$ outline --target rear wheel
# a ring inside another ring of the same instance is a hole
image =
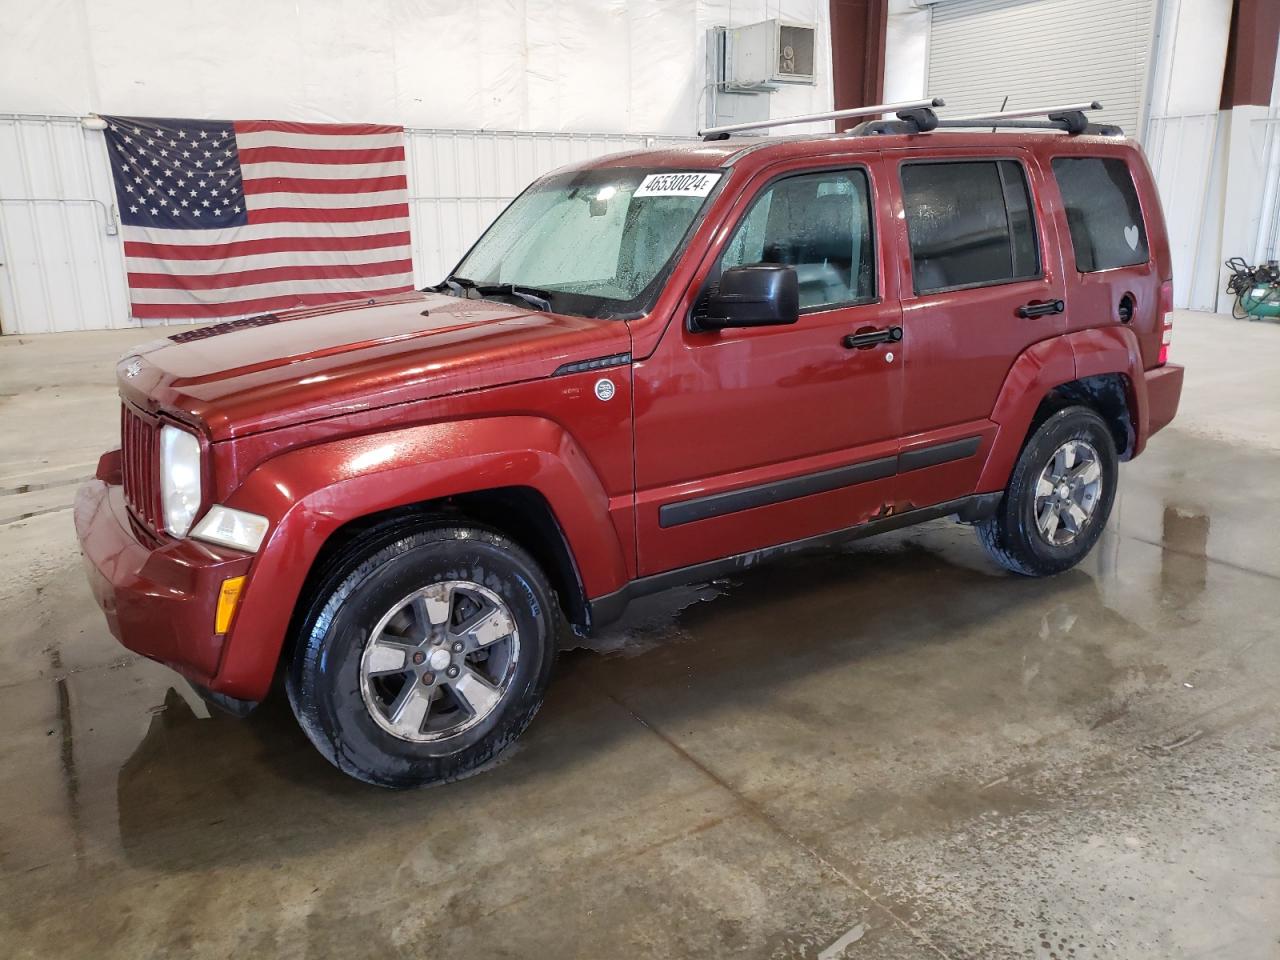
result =
[[[287,675],[288,697],[303,728],[317,749],[343,772],[379,786],[405,787],[457,779],[489,762],[523,731],[540,705],[550,673],[560,619],[553,592],[535,562],[517,545],[496,532],[464,526],[443,526],[407,532],[369,544],[323,584],[304,626]]]
[[[1021,452],[995,516],[978,524],[979,535],[990,557],[1003,567],[1025,576],[1045,576],[1068,569],[1084,558],[1096,542],[1109,516],[1118,483],[1118,461],[1114,441],[1105,422],[1090,409],[1073,405],[1052,415],[1039,427]]]

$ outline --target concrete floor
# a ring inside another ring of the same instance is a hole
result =
[[[117,433],[110,367],[139,331],[0,340],[0,949],[4,957],[799,957],[1227,957],[1280,957],[1280,385],[1280,327],[1180,314],[1174,358],[1190,365],[1181,416],[1124,475],[1110,530],[1082,568],[1042,582],[1001,575],[984,559],[970,530],[944,522],[758,570],[738,580],[653,598],[591,649],[564,652],[546,706],[512,755],[488,774],[437,790],[394,794],[347,781],[309,748],[283,703],[269,703],[247,722],[210,715],[178,677],[117,647],[87,593],[70,524],[72,491]]]

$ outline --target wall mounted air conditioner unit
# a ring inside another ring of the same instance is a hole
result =
[[[815,26],[772,19],[742,27],[723,28],[723,70],[721,90],[742,92],[765,92],[775,90],[781,84],[815,84]]]

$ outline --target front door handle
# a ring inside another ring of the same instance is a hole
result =
[[[1034,301],[1020,306],[1017,310],[1017,316],[1024,318],[1031,318],[1063,313],[1065,309],[1065,303],[1061,298],[1056,300]]]
[[[899,326],[893,326],[887,328],[863,331],[845,336],[842,342],[844,347],[851,349],[865,349],[881,343],[895,343],[901,341],[903,337],[903,329]]]

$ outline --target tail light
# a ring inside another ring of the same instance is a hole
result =
[[[1159,311],[1162,323],[1161,334],[1161,343],[1158,355],[1157,365],[1162,366],[1168,362],[1168,353],[1172,338],[1174,314],[1173,299],[1173,281],[1167,280],[1161,286],[1159,296]]]

